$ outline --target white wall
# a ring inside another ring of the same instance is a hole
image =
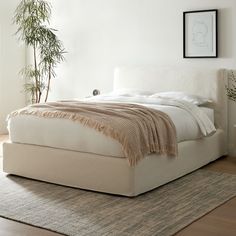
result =
[[[16,109],[25,106],[25,95],[21,92],[23,89],[23,81],[19,77],[19,73],[20,69],[24,66],[25,62],[25,51],[24,46],[17,43],[16,39],[13,35],[16,30],[12,24],[12,19],[14,11],[19,0],[11,0],[9,1],[0,1],[0,133],[7,133],[6,126],[6,118],[7,114]]]
[[[60,37],[63,41],[68,52],[66,56],[67,62],[62,65],[58,71],[58,77],[53,87],[51,98],[83,97],[91,93],[92,89],[97,87],[104,92],[110,90],[112,86],[113,68],[118,65],[137,64],[165,64],[204,65],[208,64],[211,67],[226,67],[230,68],[236,66],[236,46],[233,45],[236,40],[236,0],[230,0],[129,0],[72,0],[68,1],[64,0],[52,0],[53,6],[53,20],[52,24],[59,30]],[[215,8],[220,9],[219,16],[219,29],[220,35],[219,42],[220,46],[219,51],[219,59],[183,59],[182,54],[182,12],[186,10],[204,9]]]
[[[236,0],[230,0],[125,0],[52,0],[53,6],[53,24],[59,31],[59,36],[63,41],[68,52],[66,56],[67,62],[60,66],[58,70],[58,78],[54,80],[53,87],[50,99],[74,98],[88,96],[94,88],[99,88],[103,93],[112,89],[113,70],[116,65],[163,65],[174,64],[190,66],[201,66],[201,65],[218,68],[236,68]],[[183,49],[182,44],[183,37],[182,26],[182,12],[189,10],[211,9],[214,8],[219,9],[219,59],[183,59],[182,54]],[[236,141],[232,126],[236,121],[236,108],[234,103],[230,101],[230,149],[232,154]]]

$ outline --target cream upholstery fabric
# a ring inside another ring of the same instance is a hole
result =
[[[3,166],[5,172],[17,175],[45,181],[49,182],[92,190],[129,196],[135,196],[159,186],[186,174],[224,155],[225,151],[224,134],[222,130],[218,130],[213,136],[193,141],[186,141],[178,144],[179,150],[179,155],[177,158],[162,156],[151,155],[141,161],[137,166],[133,167],[128,165],[127,159],[123,158],[104,156],[94,154],[71,151],[47,147],[33,145],[5,143],[3,148],[4,152]]]

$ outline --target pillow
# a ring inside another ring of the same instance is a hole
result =
[[[200,105],[202,105],[213,102],[209,99],[201,96],[189,94],[184,92],[179,92],[172,91],[168,92],[164,92],[156,93],[148,97],[156,98],[160,97],[161,98],[168,98],[181,100],[186,101],[199,106]]]
[[[125,89],[121,89],[115,90],[111,93],[112,95],[123,96],[131,97],[134,96],[149,96],[154,94],[154,92],[150,91],[143,90],[139,89],[133,89],[123,88]]]

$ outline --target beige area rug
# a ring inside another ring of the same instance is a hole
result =
[[[236,175],[233,175],[202,170],[199,170],[195,172],[170,183],[155,190],[134,198],[130,198],[98,193],[65,187],[60,186],[13,176],[6,176],[0,173],[0,216],[61,233],[66,235],[91,236],[106,236],[104,235],[125,236],[172,235],[189,224],[236,195]]]

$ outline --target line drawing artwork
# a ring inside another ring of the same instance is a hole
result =
[[[213,10],[208,10],[192,11],[184,12],[184,19],[183,23],[184,27],[184,51],[183,49],[184,54],[184,58],[203,58],[210,57],[214,58],[218,56],[217,45],[218,45],[217,34],[217,9],[211,9]]]
[[[197,47],[207,47],[209,46],[207,41],[208,33],[209,33],[208,26],[204,21],[196,20],[195,21],[192,27],[192,43]]]

